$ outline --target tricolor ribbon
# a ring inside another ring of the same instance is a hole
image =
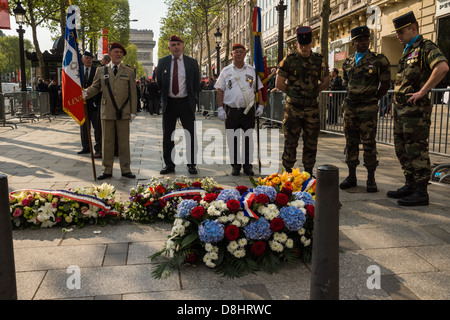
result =
[[[94,196],[88,195],[78,194],[73,192],[62,190],[58,190],[36,189],[22,189],[11,192],[11,194],[15,193],[26,192],[31,192],[47,194],[52,194],[53,196],[57,196],[84,203],[92,205],[98,207],[103,210],[107,212],[112,211],[110,206],[106,205],[104,201]]]
[[[311,178],[309,179],[304,182],[301,190],[302,192],[307,190],[309,189],[316,184],[316,179]]]
[[[250,208],[256,195],[252,192],[250,191],[246,191],[241,197],[240,201],[240,205],[243,210],[245,215],[249,217],[252,217],[258,220],[259,218]]]
[[[206,194],[206,190],[199,188],[185,188],[173,191],[172,191],[168,193],[164,196],[159,199],[164,200],[174,197],[179,197],[196,196],[198,195],[202,197]]]

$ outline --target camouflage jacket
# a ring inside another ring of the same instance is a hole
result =
[[[388,81],[391,79],[390,64],[389,60],[382,54],[375,53],[368,50],[367,54],[359,61],[358,65],[356,65],[355,54],[350,55],[345,61],[342,68],[343,70],[343,80],[348,89],[348,100],[356,102],[362,101],[369,102],[376,102],[376,96],[379,86],[379,82],[384,81]]]
[[[319,94],[319,81],[329,74],[328,67],[323,55],[312,52],[310,56],[306,58],[302,57],[300,53],[296,52],[288,55],[280,62],[277,74],[288,79],[287,95],[294,103],[299,99],[316,99]]]
[[[406,105],[407,97],[405,94],[418,92],[428,80],[435,65],[442,61],[449,63],[441,51],[432,41],[424,39],[421,35],[415,43],[405,50],[400,59],[394,85],[395,98],[398,105]],[[429,106],[431,103],[427,94],[425,97],[418,101],[418,105],[423,106]]]

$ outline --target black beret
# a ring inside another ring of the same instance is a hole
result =
[[[85,51],[83,55],[86,56],[93,58],[94,58],[93,54],[88,51]]]
[[[351,31],[351,40],[353,40],[359,37],[365,36],[369,36],[370,38],[370,31],[368,27],[366,26],[358,26],[360,27],[353,28]]]
[[[312,41],[312,29],[308,26],[301,26],[296,29],[297,36],[297,40],[299,44],[305,44],[303,45],[310,44]]]
[[[406,27],[416,22],[417,22],[413,12],[411,11],[401,16],[394,19],[393,18],[393,22],[395,30],[396,31]]]

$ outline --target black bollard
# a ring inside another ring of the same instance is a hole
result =
[[[9,197],[7,177],[0,174],[0,300],[17,300],[17,292],[15,270],[14,253],[13,249],[12,230],[10,216]]]
[[[311,283],[310,296],[311,300],[339,300],[339,190],[338,186],[339,172],[338,168],[332,165],[324,165],[317,168],[317,175],[314,224],[312,258]]]

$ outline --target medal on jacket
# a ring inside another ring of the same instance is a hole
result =
[[[372,73],[373,71],[373,65],[371,64],[369,64],[369,71],[367,72]]]
[[[418,62],[419,51],[418,53],[417,49],[414,53],[414,62]]]
[[[407,64],[410,64],[412,59],[412,54],[411,52],[408,56]]]

